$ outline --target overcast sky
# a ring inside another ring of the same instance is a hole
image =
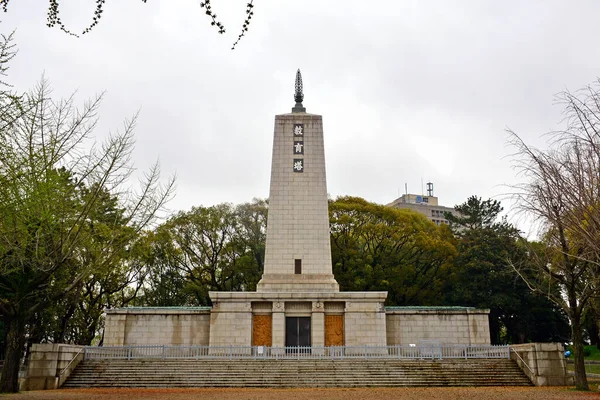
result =
[[[291,111],[296,68],[302,69],[307,112],[323,115],[329,195],[355,195],[383,205],[397,198],[407,184],[409,193],[421,193],[421,182],[434,182],[434,193],[443,205],[454,206],[472,195],[497,198],[508,191],[502,185],[516,181],[508,156],[506,127],[512,128],[531,143],[543,144],[540,135],[558,126],[562,109],[553,102],[554,94],[566,88],[576,90],[600,77],[600,53],[598,49],[600,1],[391,1],[257,0],[249,31],[234,52],[230,50],[245,17],[245,0],[213,0],[213,10],[228,32],[219,36],[196,0],[107,1],[101,22],[90,34],[77,39],[45,26],[47,2],[36,0],[12,0],[2,19],[2,33],[16,28],[17,57],[11,64],[8,80],[20,91],[28,90],[44,74],[51,81],[56,97],[65,96],[76,90],[80,101],[106,90],[96,135],[99,139],[122,126],[122,121],[140,110],[134,159],[137,167],[146,170],[158,157],[165,176],[177,173],[177,193],[169,208],[184,211],[195,205],[211,205],[223,202],[237,203],[268,197],[274,115]],[[89,24],[94,10],[94,0],[61,0],[60,16],[70,29],[79,31]]]

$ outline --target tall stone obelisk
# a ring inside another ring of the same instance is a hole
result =
[[[289,114],[276,115],[275,120],[270,189],[264,273],[257,287],[257,292],[282,292],[286,291],[325,292],[338,291],[339,287],[332,273],[332,268],[324,149],[322,116],[307,113],[302,104],[303,96],[302,78],[299,69],[296,74],[295,91],[296,105]]]
[[[295,85],[295,106],[289,114],[276,115],[275,120],[264,272],[255,292],[209,292],[213,304],[210,317],[210,346],[267,346],[285,352],[283,348],[313,346],[315,352],[323,351],[321,346],[381,346],[386,344],[386,317],[383,305],[388,292],[341,292],[332,272],[332,267],[324,150],[322,116],[307,113],[303,105],[303,91],[302,78],[298,69]]]

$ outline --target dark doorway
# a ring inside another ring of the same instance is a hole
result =
[[[286,317],[286,332],[285,343],[286,347],[307,347],[311,346],[311,317]]]

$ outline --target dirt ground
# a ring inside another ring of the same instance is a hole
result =
[[[80,389],[25,392],[0,396],[1,399],[20,400],[46,400],[63,399],[72,400],[143,399],[185,400],[190,399],[215,400],[271,400],[275,399],[294,400],[309,400],[313,399],[326,400],[419,400],[428,399],[451,400],[460,399],[527,400],[600,399],[600,392],[578,392],[568,388],[560,387],[543,388],[529,387],[495,387],[487,388],[479,387],[477,388],[426,388],[354,389]]]

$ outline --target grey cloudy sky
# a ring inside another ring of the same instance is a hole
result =
[[[7,13],[1,16],[3,33],[15,28],[19,53],[9,72],[9,80],[21,92],[34,85],[43,72],[53,85],[55,96],[65,96],[77,89],[80,101],[106,89],[97,138],[122,126],[122,121],[140,109],[135,156],[136,166],[143,170],[159,157],[165,175],[177,173],[177,195],[169,206],[175,210],[224,202],[238,203],[268,196],[274,114],[288,113],[293,105],[293,85],[296,68],[303,70],[306,111],[323,115],[329,195],[355,195],[381,204],[393,201],[408,183],[408,192],[421,193],[421,182],[432,181],[441,203],[452,207],[473,194],[488,198],[507,192],[502,185],[516,181],[509,164],[505,128],[510,127],[532,143],[542,143],[539,135],[556,127],[561,118],[561,107],[553,104],[553,95],[562,89],[577,89],[600,77],[600,54],[598,48],[600,1],[391,1],[257,0],[250,30],[234,52],[230,49],[244,22],[246,0],[213,1],[213,9],[227,29],[226,35],[218,35],[196,0],[147,1],[125,0],[107,1],[101,23],[88,35],[77,39],[45,26],[47,2],[36,0],[12,0]],[[81,31],[92,19],[94,0],[62,0],[60,14],[67,27]]]

